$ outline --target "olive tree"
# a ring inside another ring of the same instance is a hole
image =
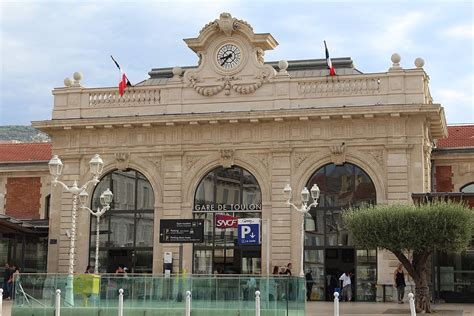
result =
[[[393,253],[403,265],[415,283],[416,307],[417,311],[432,312],[429,293],[427,275],[430,256],[434,250],[447,251],[460,251],[467,248],[473,236],[474,230],[474,212],[464,205],[450,202],[434,202],[420,205],[403,204],[366,206],[356,209],[349,209],[344,214],[344,220],[353,237],[354,243],[359,248],[383,248]]]

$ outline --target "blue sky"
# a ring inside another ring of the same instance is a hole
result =
[[[276,49],[265,54],[266,61],[324,58],[323,40],[327,41],[332,57],[352,57],[357,68],[363,72],[386,72],[391,65],[390,57],[395,51],[402,56],[401,67],[414,68],[414,59],[421,56],[425,61],[425,70],[430,77],[430,90],[435,102],[444,106],[448,123],[474,123],[473,72],[473,1],[467,1],[308,1],[176,1],[102,1],[2,0],[0,4],[0,56],[1,60],[0,79],[0,125],[29,125],[31,121],[51,119],[53,100],[51,89],[63,86],[64,77],[71,77],[75,71],[81,71],[84,77],[82,83],[86,87],[109,87],[117,85],[118,72],[108,55],[113,54],[134,84],[145,79],[152,68],[193,65],[197,64],[197,57],[181,39],[196,37],[202,26],[218,17],[221,12],[227,12],[250,23],[257,33],[271,33],[279,43]]]

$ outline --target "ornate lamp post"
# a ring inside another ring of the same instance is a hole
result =
[[[90,214],[96,217],[96,242],[95,257],[95,261],[94,274],[99,274],[99,246],[100,218],[106,211],[110,209],[110,204],[113,199],[113,194],[108,187],[107,190],[102,193],[100,197],[100,204],[102,205],[102,209],[98,207],[95,212],[86,206],[84,205],[87,201],[89,196],[87,192],[83,191],[79,194],[79,199],[81,204],[81,208],[88,210]]]
[[[309,192],[305,186],[301,193],[302,204],[300,208],[296,206],[290,202],[292,195],[292,191],[291,187],[288,183],[283,190],[286,201],[286,204],[290,206],[300,213],[301,217],[301,250],[300,273],[300,277],[304,277],[304,224],[305,216],[312,207],[316,207],[318,205],[318,201],[320,193],[320,190],[315,183]],[[313,202],[309,205],[307,204],[309,200],[310,191]]]
[[[74,262],[76,230],[77,208],[77,203],[78,195],[86,189],[91,184],[95,185],[99,182],[98,178],[102,172],[104,164],[100,156],[97,154],[89,161],[90,171],[92,175],[92,179],[86,182],[83,186],[79,187],[76,180],[74,182],[72,188],[57,179],[61,176],[63,166],[62,162],[57,155],[53,155],[52,159],[48,163],[53,185],[60,184],[66,192],[71,193],[73,197],[71,221],[71,229],[69,253],[69,265],[66,289],[66,294],[65,301],[72,306],[74,305],[73,284]]]

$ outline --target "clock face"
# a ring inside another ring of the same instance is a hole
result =
[[[241,58],[241,52],[238,46],[237,46],[233,44],[226,44],[224,45],[218,49],[217,54],[217,62],[219,66],[225,70],[231,70],[235,68],[240,64]]]

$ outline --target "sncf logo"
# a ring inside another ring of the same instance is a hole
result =
[[[216,214],[215,218],[216,224],[216,228],[222,228],[220,229],[231,228],[236,228],[238,225],[238,218],[233,216]]]

